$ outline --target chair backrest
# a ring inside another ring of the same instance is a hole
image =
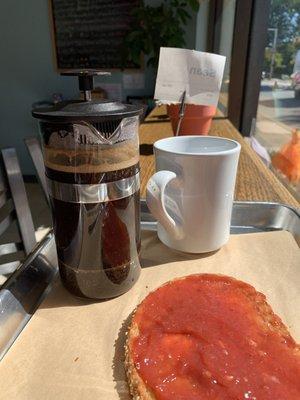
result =
[[[40,143],[37,137],[33,136],[34,137],[29,137],[24,139],[25,144],[28,150],[30,156],[33,162],[36,172],[38,180],[43,190],[47,203],[49,204],[49,199],[48,195],[47,188],[45,173],[45,169],[44,165],[42,152]]]
[[[23,258],[32,251],[36,244],[35,232],[32,217],[18,160],[16,152],[14,148],[6,148],[1,150],[2,158],[0,161],[0,274],[7,274],[11,273],[16,269]],[[14,224],[19,228],[11,233],[9,228]],[[14,237],[11,243],[11,237]],[[6,237],[3,238],[4,232]]]

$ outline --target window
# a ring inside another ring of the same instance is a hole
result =
[[[221,116],[227,117],[228,113],[228,96],[230,80],[230,75],[232,48],[234,29],[236,4],[236,0],[203,0],[201,1],[196,23],[196,50],[211,52],[226,56],[226,61],[223,80],[218,107],[218,115]]]
[[[271,0],[268,27],[268,38],[265,50],[257,113],[255,135],[258,141],[269,151],[271,167],[277,175],[296,197],[300,195],[300,0]]]

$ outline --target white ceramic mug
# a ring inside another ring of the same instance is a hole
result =
[[[191,253],[200,253],[213,251],[218,249],[228,241],[230,232],[230,224],[237,168],[240,150],[240,143],[229,139],[209,136],[178,136],[160,140],[154,143],[154,149],[157,172],[148,180],[146,197],[148,207],[158,222],[158,236],[163,243],[172,248]]]

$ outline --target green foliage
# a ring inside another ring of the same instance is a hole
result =
[[[269,22],[268,28],[278,28],[278,34],[274,65],[274,75],[278,77],[282,74],[290,75],[293,70],[295,55],[300,46],[296,39],[300,37],[300,0],[272,0],[271,4]],[[268,31],[268,47],[265,52],[264,66],[263,67],[264,71],[268,72],[270,69],[272,50],[274,35],[274,31]]]
[[[276,52],[275,54],[274,61],[274,74],[280,76],[285,70],[285,66],[283,63],[283,57],[281,53],[280,52]],[[265,55],[263,68],[265,71],[269,71],[272,57],[272,51],[270,48],[266,48],[265,51]]]
[[[159,58],[159,51],[160,47],[184,47],[185,43],[184,36],[185,32],[184,28],[191,18],[191,12],[197,12],[199,8],[199,0],[163,0],[161,4],[155,7],[154,6],[144,5],[142,1],[140,6],[134,9],[132,13],[133,21],[130,31],[124,39],[122,57],[124,66],[128,61],[133,62],[136,66],[140,66],[142,54],[150,56],[146,65],[150,66],[157,67]]]
[[[271,6],[269,20],[269,28],[278,28],[278,43],[290,42],[296,37],[300,35],[300,0],[271,0]],[[271,43],[273,38],[273,32],[269,32],[268,37],[269,43]]]

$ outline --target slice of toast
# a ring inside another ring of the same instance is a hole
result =
[[[135,311],[127,336],[125,348],[125,366],[130,392],[134,400],[185,399],[196,399],[207,400],[212,399],[293,400],[300,399],[300,349],[291,336],[280,318],[276,316],[266,301],[265,296],[246,283],[225,276],[209,274],[199,274],[180,278],[167,283],[148,295]]]

